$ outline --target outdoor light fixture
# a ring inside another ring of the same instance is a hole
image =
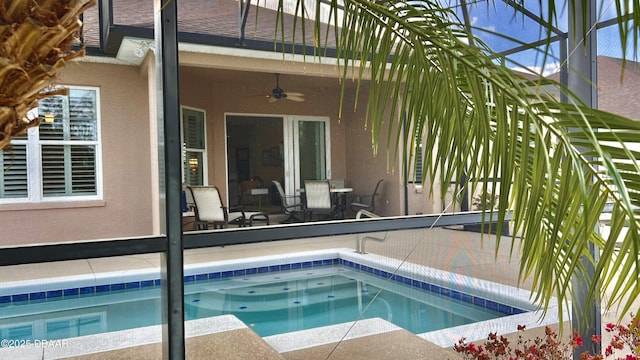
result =
[[[144,49],[140,47],[139,48],[135,48],[134,51],[133,50],[135,56],[140,58],[144,57],[145,53]]]
[[[133,55],[139,58],[143,58],[146,54],[148,50],[152,48],[153,42],[149,41],[143,41],[139,43],[137,47],[133,49]]]
[[[38,107],[28,110],[25,116],[22,120],[23,122],[28,123],[38,118]]]
[[[188,160],[189,166],[192,172],[197,172],[199,163],[197,158],[191,158]]]
[[[32,122],[33,121],[39,118],[43,118],[46,123],[51,123],[55,122],[55,114],[51,113],[47,113],[43,115],[45,116],[40,117],[39,112],[37,107],[31,109],[27,112],[25,117],[23,117],[22,121],[26,123]]]

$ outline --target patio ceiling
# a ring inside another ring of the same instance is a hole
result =
[[[266,90],[270,91],[275,85],[275,77],[273,72],[249,70],[244,71],[234,70],[229,70],[221,71],[221,69],[192,66],[181,66],[180,70],[181,74],[190,75],[196,75],[204,81],[226,84],[234,84],[241,83],[245,86],[254,87],[259,90]],[[315,77],[312,84],[306,86],[317,88],[319,92],[328,89],[338,88],[340,84],[336,78],[330,77]],[[308,81],[308,75],[296,75],[290,74],[280,78],[282,88],[287,87],[287,83],[296,83]]]

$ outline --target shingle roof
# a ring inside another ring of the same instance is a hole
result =
[[[622,79],[622,60],[615,58],[604,56],[598,56],[598,107],[603,110],[625,116],[634,119],[640,119],[640,102],[635,100],[640,92],[640,63],[629,61],[625,64],[624,73],[624,79]]]
[[[178,5],[178,32],[210,36],[209,41],[214,37],[220,40],[226,40],[225,44],[229,46],[242,46],[239,41],[241,19],[238,1],[233,0],[179,0]],[[141,29],[152,30],[154,26],[153,3],[149,1],[113,0],[113,22],[115,26],[124,25]],[[282,41],[282,36],[280,32],[276,33],[276,11],[260,7],[256,13],[256,7],[251,5],[245,28],[245,39],[273,43]],[[100,42],[99,34],[98,7],[93,7],[84,13],[84,42],[89,47],[99,48]],[[291,30],[294,17],[290,15],[284,15],[284,25],[278,23],[284,30],[284,37],[285,43],[291,43],[293,38]],[[312,42],[313,22],[307,20],[306,27],[306,45]],[[297,24],[296,44],[302,44],[302,33],[300,24]],[[328,47],[334,47],[334,36],[328,36]],[[321,36],[324,40],[327,26],[323,24]]]
[[[241,21],[238,0],[179,0],[178,5],[178,30],[183,33],[206,35],[227,39],[225,46],[244,47],[239,43],[240,25]],[[640,63],[628,62],[624,75],[624,82],[620,81],[622,61],[618,59],[599,55],[598,60],[598,100],[600,109],[620,114],[635,119],[640,119],[640,102],[631,101],[640,91]],[[154,26],[153,3],[149,1],[113,0],[113,21],[115,25],[123,25],[152,31]],[[282,41],[275,38],[276,20],[276,11],[260,8],[256,18],[256,6],[251,6],[245,29],[245,38],[249,40],[257,40],[272,44]],[[98,48],[100,44],[98,14],[98,7],[93,7],[84,13],[84,40],[88,47]],[[285,41],[290,43],[292,38],[291,29],[292,16],[286,14],[284,21]],[[296,43],[301,44],[301,27],[298,23],[297,28]],[[307,26],[307,34],[311,33],[313,25],[310,21]],[[329,46],[333,46],[332,36],[328,36]],[[554,74],[550,77],[558,80],[558,75]],[[323,40],[326,25],[322,29]],[[308,34],[307,42],[311,39]]]

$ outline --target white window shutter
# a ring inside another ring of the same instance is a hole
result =
[[[12,145],[11,148],[0,152],[0,165],[3,170],[0,174],[0,198],[27,198],[28,194],[28,177],[27,166],[26,145]]]

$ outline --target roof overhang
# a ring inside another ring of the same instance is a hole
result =
[[[336,58],[314,56],[271,51],[221,46],[197,44],[185,42],[179,42],[178,47],[180,65],[186,66],[244,71],[266,72],[270,73],[277,72],[298,75],[332,77],[340,77],[338,62]],[[119,39],[115,57],[101,56],[90,56],[96,54],[88,53],[89,61],[121,64],[138,66],[142,65],[149,52],[153,52],[155,48],[154,40],[147,37],[123,36]]]

